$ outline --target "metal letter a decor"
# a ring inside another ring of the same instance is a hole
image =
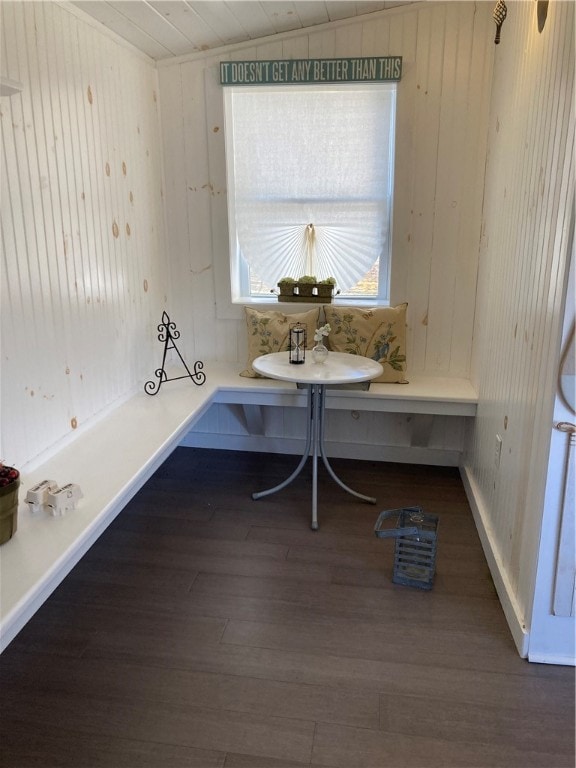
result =
[[[206,375],[202,370],[204,366],[202,362],[198,361],[194,364],[194,373],[191,372],[178,349],[174,340],[180,338],[180,333],[176,328],[175,323],[171,322],[167,313],[163,311],[162,322],[158,326],[159,335],[158,340],[164,343],[162,366],[154,372],[158,380],[157,383],[151,380],[146,382],[144,389],[147,394],[154,395],[158,393],[163,382],[173,381],[185,378],[190,378],[197,385],[202,385],[206,379]],[[165,368],[167,352],[172,349],[174,349],[187,372],[186,375],[168,378]]]

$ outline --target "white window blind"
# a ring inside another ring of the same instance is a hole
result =
[[[232,252],[232,267],[244,259],[253,273],[271,290],[280,277],[313,274],[320,280],[333,275],[341,292],[345,295],[378,261],[380,265],[381,298],[387,298],[393,173],[395,98],[396,85],[388,84],[309,86],[226,88],[226,126],[229,220]]]

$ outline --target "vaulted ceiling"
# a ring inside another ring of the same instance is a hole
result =
[[[339,20],[351,18],[405,4],[407,0],[392,2],[381,2],[377,0],[354,2],[346,0],[317,1],[297,0],[290,2],[279,0],[77,0],[73,4],[97,20],[153,59],[158,60],[198,52]]]

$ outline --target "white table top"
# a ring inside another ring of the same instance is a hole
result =
[[[293,364],[289,362],[289,355],[287,351],[267,354],[256,358],[252,363],[252,367],[260,374],[267,377],[284,381],[306,384],[346,384],[363,382],[376,378],[384,372],[380,363],[362,356],[330,351],[325,363],[315,363],[312,358],[311,350],[306,350],[306,361],[302,364]]]

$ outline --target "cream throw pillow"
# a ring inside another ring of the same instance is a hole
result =
[[[287,315],[279,311],[268,311],[262,312],[246,307],[245,312],[248,336],[248,355],[247,368],[239,374],[244,377],[263,378],[252,367],[253,360],[262,355],[270,353],[284,351],[288,354],[289,336],[289,330],[291,325],[298,323],[305,326],[307,335],[307,348],[311,348],[314,344],[314,334],[319,325],[320,307],[304,312]]]
[[[406,316],[407,302],[393,307],[365,309],[360,308],[325,305],[324,310],[327,322],[332,326],[328,339],[329,348],[334,351],[361,355],[375,360],[382,364],[384,371],[382,376],[372,381],[377,382],[405,382],[406,364]]]

